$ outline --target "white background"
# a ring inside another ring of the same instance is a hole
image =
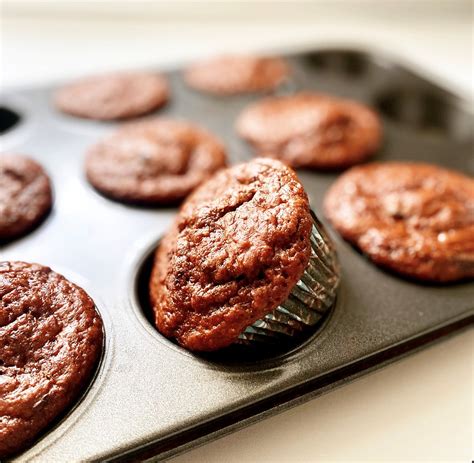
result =
[[[228,50],[289,49],[312,45],[349,44],[384,50],[421,68],[424,72],[470,99],[473,93],[473,28],[472,3],[468,1],[398,1],[240,2],[119,2],[110,0],[99,2],[65,2],[23,1],[2,2],[1,41],[1,84],[3,88],[30,85],[111,69],[156,65],[166,67],[205,55]],[[176,458],[175,462],[306,461],[470,461],[473,457],[473,333],[472,329],[319,398]]]

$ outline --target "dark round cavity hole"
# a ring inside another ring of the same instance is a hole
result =
[[[19,124],[21,120],[21,116],[16,112],[10,109],[5,106],[0,106],[0,135],[4,134],[9,131],[13,129],[15,126]]]
[[[360,76],[366,73],[370,65],[370,62],[366,54],[355,51],[333,50],[323,50],[307,54],[305,58],[309,65],[321,71],[328,71],[339,74],[355,77]]]
[[[399,123],[416,130],[457,138],[465,139],[471,136],[472,126],[473,121],[472,116],[461,108],[454,99],[450,99],[447,95],[433,91],[413,88],[399,88],[386,91],[376,98],[375,105],[382,114]]]
[[[267,345],[249,346],[238,344],[233,345],[215,352],[203,353],[193,353],[181,347],[178,343],[163,336],[159,332],[155,327],[153,313],[149,298],[149,284],[154,257],[155,247],[145,255],[145,257],[137,269],[136,277],[134,283],[135,299],[142,317],[153,329],[163,342],[168,343],[174,347],[182,350],[188,354],[209,362],[228,365],[239,365],[273,359],[286,355],[301,347],[315,337],[323,325],[328,319],[328,314],[322,318],[318,324],[299,334],[291,337],[287,336],[282,336],[281,341]]]

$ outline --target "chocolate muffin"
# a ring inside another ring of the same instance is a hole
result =
[[[225,55],[194,64],[185,72],[185,80],[189,86],[201,91],[218,95],[231,95],[256,92],[271,91],[280,85],[289,75],[289,67],[282,59],[273,57],[263,57],[239,55]]]
[[[304,92],[289,96],[270,97],[252,104],[240,114],[236,126],[238,133],[254,147],[258,155],[276,158],[293,167],[320,169],[341,169],[365,161],[375,153],[381,144],[381,125],[378,117],[371,109],[359,103],[315,93]]]
[[[100,120],[115,120],[136,117],[150,112],[164,105],[169,97],[169,90],[167,81],[164,76],[158,74],[131,72],[119,72],[85,78],[60,89],[54,96],[54,104],[62,112],[79,117]]]
[[[49,268],[40,265],[21,262],[0,262],[0,458],[5,458],[26,449],[56,420],[70,407],[89,383],[101,355],[103,338],[102,323],[92,300],[83,290]]]
[[[49,211],[52,205],[52,194],[50,180],[41,166],[35,161],[22,155],[6,154],[0,154],[0,242],[5,242],[25,234],[39,224]]]
[[[91,148],[87,154],[85,167],[88,180],[98,191],[111,198],[123,202],[147,205],[160,205],[173,204],[181,200],[213,173],[226,165],[226,152],[220,141],[208,132],[193,124],[182,121],[166,119],[154,119],[125,125],[113,134]]]
[[[247,327],[270,314],[288,299],[308,266],[313,261],[312,238],[313,219],[310,212],[307,195],[293,171],[278,161],[258,158],[252,162],[232,167],[217,174],[193,193],[184,204],[171,230],[162,241],[157,251],[150,284],[150,293],[157,327],[165,336],[176,339],[182,346],[195,351],[210,351],[219,349],[246,337],[244,333]],[[313,301],[315,310],[322,310],[312,289],[301,283],[294,296],[306,301],[307,307],[302,302],[294,303],[295,310],[310,311]],[[302,321],[298,316],[292,317],[290,304],[275,317],[286,316],[288,326],[291,319]],[[319,269],[325,268],[323,260],[319,260]]]
[[[459,173],[429,164],[392,162],[388,163],[376,163],[353,168],[340,177],[327,193],[324,205],[326,215],[344,238],[358,247],[377,264],[405,276],[429,282],[447,282],[474,278],[474,180]]]

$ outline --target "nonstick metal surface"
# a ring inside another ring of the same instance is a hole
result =
[[[335,308],[317,332],[299,346],[271,355],[241,358],[237,356],[200,356],[191,354],[160,335],[149,322],[145,294],[151,253],[175,216],[176,209],[147,209],[123,205],[101,197],[85,180],[82,166],[86,149],[119,124],[81,120],[58,113],[51,105],[52,93],[58,86],[20,90],[3,95],[0,109],[2,150],[27,154],[40,161],[50,173],[56,196],[51,214],[33,233],[0,248],[1,260],[24,260],[48,265],[85,288],[95,300],[105,322],[106,338],[105,352],[95,380],[79,404],[28,451],[18,457],[17,461],[76,461],[81,460],[126,461],[169,456],[307,399],[469,325],[473,320],[474,283],[437,286],[415,283],[379,269],[333,232],[342,267],[342,281]],[[355,50],[329,49],[297,53],[287,57],[294,70],[292,81],[278,92],[287,93],[305,89],[353,98],[375,107],[382,115],[386,143],[375,159],[426,161],[473,174],[472,115],[469,111],[469,103],[430,82],[413,71],[380,56]],[[173,91],[170,105],[153,115],[185,118],[209,128],[226,143],[231,163],[252,159],[251,149],[234,133],[233,124],[239,112],[259,95],[218,98],[196,92],[186,87],[179,71],[168,73]],[[338,173],[297,172],[309,195],[312,207],[322,220],[322,197]]]

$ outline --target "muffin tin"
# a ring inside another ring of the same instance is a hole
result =
[[[334,238],[343,273],[335,307],[314,334],[261,355],[255,349],[244,356],[234,351],[195,356],[160,335],[150,322],[146,291],[152,253],[177,211],[170,208],[147,209],[123,205],[103,198],[86,183],[83,172],[84,151],[118,124],[76,119],[56,112],[50,102],[56,85],[42,88],[19,90],[2,96],[0,118],[2,150],[27,154],[40,161],[51,176],[55,192],[54,208],[43,224],[27,236],[0,247],[1,260],[25,260],[48,265],[83,287],[94,298],[105,323],[106,339],[104,353],[94,381],[76,406],[16,461],[132,461],[155,457],[165,458],[315,396],[463,328],[474,322],[474,283],[435,286],[408,281],[376,267],[328,228]],[[358,50],[325,49],[306,51],[286,56],[294,71],[291,81],[277,91],[282,94],[304,89],[330,93],[364,102],[381,111],[386,141],[376,160],[414,160],[434,163],[473,174],[472,139],[473,116],[469,111],[469,103],[428,81],[415,72],[380,55]],[[260,96],[217,97],[201,94],[186,87],[179,71],[168,73],[172,90],[170,105],[155,114],[194,120],[214,132],[226,143],[232,163],[252,158],[251,149],[234,133],[233,124],[241,109]],[[313,209],[322,221],[322,198],[338,173],[297,172],[309,195]]]

